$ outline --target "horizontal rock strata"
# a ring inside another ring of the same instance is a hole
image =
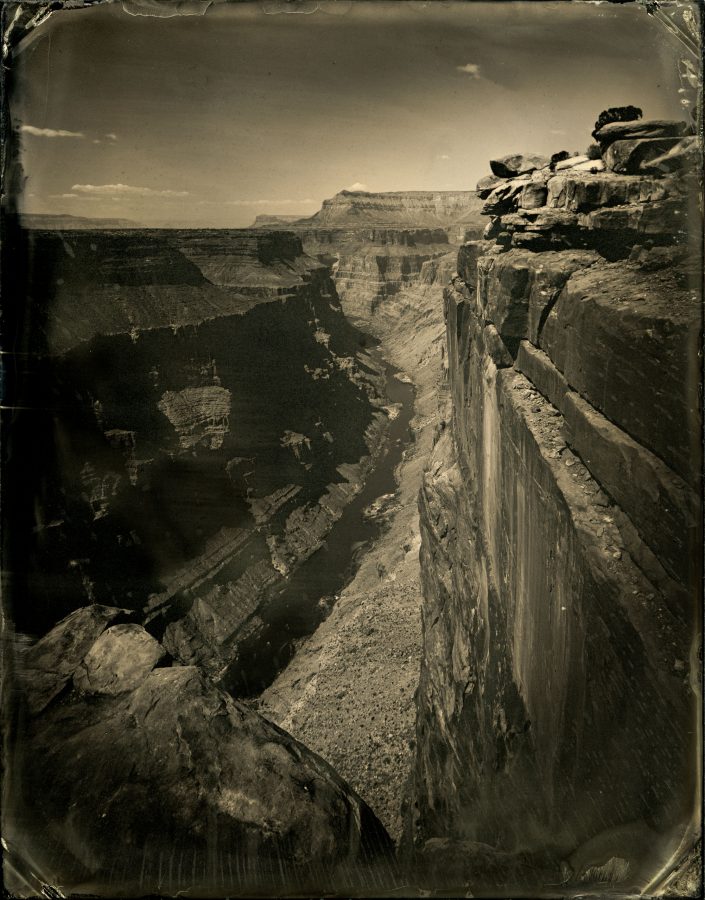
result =
[[[686,127],[679,123],[615,123],[597,132],[605,161],[568,156],[548,164],[519,154],[480,183],[491,220],[483,240],[464,244],[445,300],[452,421],[434,448],[421,492],[424,658],[417,702],[417,755],[408,825],[419,872],[435,871],[446,889],[547,891],[550,884],[583,885],[605,882],[640,890],[670,860],[694,817],[701,545],[700,352],[702,338],[698,254],[687,241],[701,229],[688,170],[632,175],[610,171],[619,141],[681,141]]]

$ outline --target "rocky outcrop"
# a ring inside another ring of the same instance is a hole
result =
[[[298,222],[303,217],[300,215],[282,215],[260,214],[255,217],[252,227],[265,227],[274,225],[279,226],[287,226],[292,223]]]
[[[421,880],[433,869],[446,889],[537,892],[606,883],[640,891],[685,848],[698,814],[696,785],[701,529],[699,354],[702,338],[697,253],[687,236],[700,233],[700,211],[692,205],[689,174],[627,175],[601,170],[602,160],[561,161],[487,185],[486,212],[493,216],[484,240],[462,246],[445,302],[452,417],[434,448],[421,491],[424,657],[418,694],[417,753],[408,823]]]
[[[105,625],[123,614],[119,609],[88,607],[77,611],[16,662],[26,692],[16,696],[20,711],[25,698],[46,693],[36,679],[68,678],[64,694],[39,707],[34,702],[15,734],[12,775],[18,779],[11,808],[6,808],[3,827],[7,873],[31,858],[35,876],[62,892],[173,894],[187,888],[197,893],[284,890],[297,883],[304,890],[369,890],[371,885],[393,885],[392,843],[371,811],[325,762],[281,730],[217,689],[195,667],[165,665],[164,649],[137,624]]]
[[[157,406],[167,417],[179,435],[180,446],[184,449],[190,449],[202,442],[212,449],[219,449],[229,429],[229,417],[231,405],[231,396],[228,390],[217,385],[207,385],[199,387],[189,387],[177,392],[169,391],[165,392]]]

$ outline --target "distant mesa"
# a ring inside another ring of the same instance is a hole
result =
[[[480,211],[482,204],[475,191],[417,191],[371,192],[346,189],[323,201],[321,209],[310,217],[260,215],[255,219],[254,227],[268,227],[286,225],[301,228],[372,226],[385,227],[444,227],[457,223],[482,222]]]
[[[21,222],[22,226],[29,229],[42,230],[80,229],[84,230],[140,228],[144,226],[139,223],[129,219],[113,218],[103,218],[97,217],[93,218],[76,216],[65,214],[26,214],[21,216]]]

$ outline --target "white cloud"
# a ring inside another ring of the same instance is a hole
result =
[[[183,197],[188,196],[188,191],[176,191],[168,189],[161,190],[144,187],[132,186],[119,183],[117,184],[96,185],[86,184],[76,184],[72,186],[71,190],[80,194],[97,195],[117,195],[159,197]]]
[[[456,70],[463,73],[470,75],[473,79],[480,79],[480,68],[478,64],[468,63],[467,64],[456,66]]]
[[[108,139],[112,141],[116,141],[118,136],[114,133],[106,133],[104,136]]]
[[[30,125],[23,125],[19,127],[21,132],[35,136],[54,138],[84,138],[85,134],[81,132],[75,132],[64,130],[58,130],[46,128],[40,128]]]
[[[356,191],[362,191],[366,192],[370,190],[367,185],[359,182],[356,182],[346,188],[346,190],[355,192]]]
[[[451,158],[450,155],[446,154],[440,154],[438,158],[442,160],[448,160]]]
[[[91,142],[94,144],[100,144],[102,143],[99,139],[95,139]]]

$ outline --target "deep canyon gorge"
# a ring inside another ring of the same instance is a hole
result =
[[[587,892],[694,896],[698,888],[702,537],[701,458],[701,221],[696,140],[681,123],[624,121],[600,128],[592,154],[516,155],[492,161],[492,174],[468,192],[340,192],[311,217],[260,216],[248,229],[78,228],[34,218],[14,245],[26,305],[5,318],[14,347],[6,388],[14,409],[4,444],[4,501],[14,524],[5,536],[4,563],[12,623],[11,688],[15,704],[8,771],[15,787],[6,837],[21,884],[77,892],[237,894],[259,891],[375,896],[573,896]]]

